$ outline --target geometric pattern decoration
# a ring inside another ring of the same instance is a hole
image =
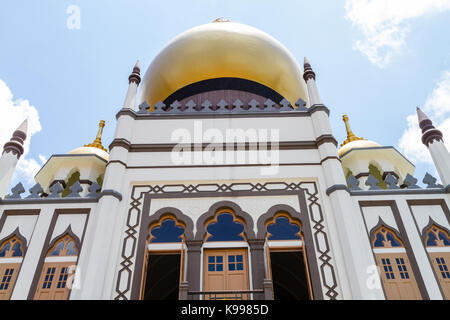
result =
[[[403,247],[402,241],[396,236],[394,232],[390,230],[383,226],[382,226],[375,232],[374,236],[373,247],[376,248],[384,248]]]
[[[172,219],[167,219],[162,222],[160,226],[153,227],[150,231],[151,236],[150,243],[161,243],[178,242],[182,242],[181,236],[184,232],[184,228],[176,225],[176,221]]]
[[[228,213],[222,213],[217,216],[217,222],[213,222],[207,225],[206,229],[209,234],[206,240],[207,242],[216,241],[245,241],[241,234],[244,230],[243,224],[239,222],[235,222],[232,214]]]
[[[22,241],[17,238],[17,236],[13,236],[2,243],[0,247],[0,257],[7,257],[5,258],[14,257],[22,257],[23,255],[23,246]]]
[[[273,223],[267,226],[267,231],[269,234],[268,240],[301,240],[300,231],[301,228],[298,224],[290,222],[289,218],[282,216],[278,216]]]
[[[74,256],[78,255],[78,249],[75,244],[75,242],[70,236],[66,235],[66,236],[56,242],[54,246],[49,251],[47,256]]]
[[[427,230],[426,235],[426,246],[430,247],[433,246],[440,246],[438,247],[450,246],[450,237],[448,233],[444,230],[443,229],[436,226],[437,225],[433,225]]]
[[[117,270],[115,291],[116,292],[115,300],[129,300],[131,295],[131,287],[137,248],[138,235],[145,195],[167,195],[172,198],[178,195],[194,194],[199,195],[203,194],[214,197],[232,196],[236,192],[254,192],[262,195],[281,191],[304,192],[308,209],[308,213],[314,238],[314,250],[316,251],[324,296],[331,300],[336,299],[339,294],[337,290],[338,286],[334,267],[332,261],[331,252],[325,227],[325,221],[321,207],[318,201],[318,190],[315,182],[288,182],[281,181],[277,182],[254,183],[248,182],[226,183],[215,183],[156,185],[134,186],[130,197],[130,206],[126,219],[120,262]]]

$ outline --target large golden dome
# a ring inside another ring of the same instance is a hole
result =
[[[169,95],[186,86],[203,80],[228,77],[233,78],[240,78],[257,82],[274,90],[293,104],[300,98],[308,102],[306,85],[302,77],[302,73],[298,63],[289,51],[279,42],[269,35],[253,27],[233,22],[215,22],[195,27],[179,35],[163,48],[161,52],[157,55],[147,70],[141,85],[139,103],[146,101],[151,107],[159,101],[164,101]]]

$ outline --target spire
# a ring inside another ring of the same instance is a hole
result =
[[[307,81],[312,78],[314,81],[316,75],[313,70],[311,66],[311,65],[306,57],[304,59],[304,72],[303,77],[305,81]]]
[[[130,76],[129,77],[129,83],[134,82],[135,82],[138,86],[141,80],[140,73],[140,62],[138,59],[137,61]]]
[[[419,126],[422,131],[422,141],[425,146],[429,147],[429,144],[433,142],[434,141],[442,141],[443,136],[442,132],[435,128],[432,122],[422,110],[418,107],[417,106],[417,111]]]
[[[16,155],[19,160],[20,156],[24,153],[24,142],[27,136],[27,131],[28,121],[26,118],[14,132],[10,140],[4,146],[3,153],[13,152],[11,153],[15,155]]]
[[[103,128],[105,125],[105,121],[103,120],[101,120],[99,124],[99,127],[97,135],[95,139],[92,143],[83,146],[88,147],[94,147],[103,150],[107,152],[107,149],[102,146],[101,140],[103,129]]]
[[[347,138],[341,145],[341,147],[353,141],[361,140],[365,140],[364,138],[355,136],[352,131],[349,124],[349,120],[348,116],[344,114],[343,116],[343,120],[345,124],[347,133]]]

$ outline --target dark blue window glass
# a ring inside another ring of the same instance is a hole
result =
[[[6,251],[8,251],[10,248],[11,246],[8,242],[2,249],[0,252],[0,257],[5,257]]]
[[[206,241],[241,241],[245,239],[240,235],[244,230],[244,226],[240,223],[235,221],[232,215],[228,213],[221,213],[217,218],[217,222],[210,223],[207,227],[207,231],[211,236]]]
[[[213,264],[208,264],[208,271],[211,271],[209,272],[214,271],[215,271],[215,265]]]
[[[217,264],[216,267],[216,271],[223,271],[223,264]]]
[[[268,240],[297,240],[302,238],[298,234],[300,231],[300,227],[296,224],[290,223],[288,218],[284,217],[277,217],[274,224],[270,224],[267,226],[267,230],[270,234]]]
[[[234,263],[230,263],[229,266],[229,271],[235,271],[235,264]]]
[[[235,256],[229,256],[229,262],[235,262]]]
[[[242,255],[238,255],[237,257],[236,255],[236,261],[238,262],[242,262],[243,260],[243,256]]]
[[[223,256],[217,256],[216,258],[216,262],[219,263],[223,263]]]
[[[213,256],[209,256],[208,259],[209,264],[210,263],[214,263],[215,261],[215,257]]]
[[[180,227],[181,226],[176,226],[176,222],[172,219],[167,219],[162,222],[160,226],[155,227],[151,230],[151,234],[154,236],[150,242],[153,243],[177,242],[182,242],[181,236],[184,232],[184,228]]]

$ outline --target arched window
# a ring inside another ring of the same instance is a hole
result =
[[[440,286],[444,295],[445,299],[450,299],[450,239],[449,232],[442,227],[433,224],[425,230],[425,241],[427,252],[431,261]]]
[[[185,280],[185,271],[186,267],[185,258],[185,234],[186,227],[185,223],[179,221],[175,215],[170,213],[163,213],[158,220],[150,224],[148,230],[148,236],[147,249],[145,253],[144,266],[141,283],[141,298],[147,300],[158,300],[162,299],[169,300],[174,300],[178,299],[179,293],[179,283]]]
[[[248,245],[245,232],[246,224],[244,220],[236,215],[235,211],[230,208],[225,207],[216,211],[213,217],[206,222],[204,227],[206,232],[204,239],[203,250],[203,282],[202,287],[204,292],[227,291],[241,292],[249,289]],[[217,294],[212,297],[215,299],[226,299],[235,295],[221,294]],[[248,294],[240,296],[243,300],[249,298]],[[204,297],[206,300],[212,296],[206,295]]]
[[[8,300],[10,297],[24,256],[24,250],[25,250],[23,241],[16,235],[14,235],[4,240],[0,245],[0,300]]]
[[[61,196],[64,197],[65,197],[71,193],[70,187],[77,181],[80,179],[80,172],[78,171],[74,171],[76,172],[71,173],[68,178],[66,182],[66,185],[63,191]]]
[[[407,255],[403,242],[398,234],[391,228],[381,225],[372,232],[372,246],[379,269],[386,297],[386,299],[393,300],[422,299]]]
[[[266,233],[266,245],[265,249],[266,253],[267,267],[268,277],[272,280],[274,299],[279,300],[307,300],[312,298],[312,293],[308,267],[307,258],[302,231],[302,225],[300,221],[291,217],[289,213],[281,211],[277,213],[265,223]],[[285,267],[289,264],[289,268]]]
[[[57,239],[47,252],[47,253],[38,285],[34,298],[37,300],[63,300],[68,299],[73,277],[75,271],[79,250],[75,236],[74,236],[67,233]]]

